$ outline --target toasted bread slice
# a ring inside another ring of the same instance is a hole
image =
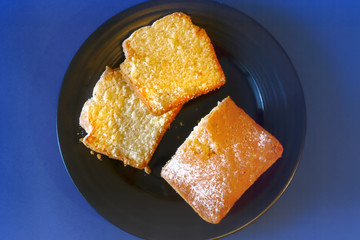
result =
[[[282,154],[283,148],[279,141],[254,121],[228,97],[217,106],[205,117],[200,122],[194,129],[172,158],[162,169],[161,175],[188,203],[204,220],[216,224],[225,216],[234,204],[242,195]]]
[[[225,83],[225,76],[216,56],[214,49],[205,30],[193,25],[190,17],[180,12],[177,12],[166,16],[156,21],[150,26],[143,27],[133,32],[131,36],[122,43],[124,53],[126,58],[120,67],[129,82],[154,115],[162,114],[174,108],[183,104],[187,101],[198,96],[220,87]]]
[[[95,85],[92,98],[86,101],[83,107],[80,117],[80,125],[86,130],[87,134],[81,141],[89,148],[112,158],[123,161],[125,165],[130,165],[136,168],[143,169],[149,173],[148,164],[157,146],[166,130],[180,109],[180,107],[174,110],[159,116],[152,115],[148,109],[123,79],[123,75],[119,69],[115,70],[107,67],[100,79]]]

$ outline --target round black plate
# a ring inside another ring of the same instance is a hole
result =
[[[305,135],[306,116],[303,92],[297,75],[289,59],[281,47],[267,31],[253,20],[239,11],[218,3],[207,1],[171,2],[147,2],[128,9],[116,15],[102,25],[84,42],[72,61],[65,75],[59,99],[57,122],[58,139],[63,160],[70,175],[79,190],[90,204],[105,218],[118,227],[132,234],[149,239],[203,239],[223,236],[244,227],[258,217],[276,201],[291,180],[299,161]],[[151,174],[147,175],[141,170],[123,166],[122,162],[104,157],[100,160],[78,141],[84,133],[78,123],[80,112],[84,102],[92,95],[92,89],[107,65],[116,68],[124,59],[121,43],[137,28],[151,24],[154,20],[176,11],[181,11],[191,16],[193,23],[205,29],[211,39],[227,80],[224,86],[217,90],[186,103],[159,145],[150,163]],[[202,220],[176,193],[160,176],[161,167],[169,160],[197,123],[202,118],[226,96],[229,96],[257,122],[279,139],[284,148],[284,154],[243,196],[234,206],[226,217],[217,225],[210,224]]]

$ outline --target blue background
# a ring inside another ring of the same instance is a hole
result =
[[[86,1],[60,0],[2,1],[0,7],[0,160],[0,239],[139,239],[114,226],[101,217],[85,200],[70,179],[63,164],[58,148],[56,134],[56,121],[57,101],[63,77],[72,58],[80,46],[92,32],[113,15],[142,1],[96,0]],[[224,0],[222,2],[244,12],[260,23],[278,40],[290,57],[299,75],[304,91],[307,108],[307,134],[302,159],[294,178],[283,195],[271,209],[249,226],[225,239],[358,239],[360,234],[359,220],[360,212],[360,185],[359,181],[360,159],[360,99],[359,95],[360,57],[360,2],[355,0],[330,1],[310,0],[244,0],[240,1]]]

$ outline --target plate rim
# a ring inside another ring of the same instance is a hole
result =
[[[299,76],[289,56],[284,48],[268,30],[261,24],[251,17],[240,10],[219,2],[211,0],[195,0],[191,1],[187,0],[185,1],[177,0],[169,2],[161,0],[156,0],[154,1],[148,1],[136,4],[117,13],[112,16],[98,26],[96,28],[81,44],[72,58],[65,72],[58,95],[58,99],[56,119],[56,132],[58,148],[66,171],[77,189],[91,207],[104,219],[114,225],[122,231],[127,232],[127,233],[141,238],[142,236],[132,232],[122,229],[100,213],[88,200],[79,188],[70,172],[69,167],[63,155],[63,151],[61,145],[62,140],[60,138],[59,111],[64,90],[64,83],[71,69],[70,68],[80,55],[86,48],[86,43],[90,42],[100,32],[115,19],[122,16],[130,15],[134,12],[137,12],[145,7],[152,7],[164,4],[175,4],[180,3],[184,5],[184,10],[186,7],[186,3],[204,3],[207,5],[213,5],[217,7],[226,8],[230,11],[232,11],[237,14],[243,15],[260,29],[268,35],[279,49],[291,68],[291,70],[295,76],[300,93],[301,101],[303,107],[300,111],[302,112],[302,136],[299,147],[299,151],[294,168],[293,168],[291,176],[287,179],[286,183],[280,192],[266,208],[245,224],[233,230],[222,235],[210,239],[217,239],[225,237],[235,233],[249,225],[258,219],[272,207],[279,199],[283,194],[291,182],[300,163],[302,157],[307,131],[307,111],[304,93]]]

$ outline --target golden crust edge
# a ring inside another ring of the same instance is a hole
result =
[[[166,15],[155,21],[150,25],[141,27],[133,32],[128,38],[123,41],[122,45],[123,51],[125,55],[125,60],[120,66],[122,71],[125,76],[125,79],[135,92],[148,108],[153,115],[158,116],[163,114],[197,97],[218,89],[226,83],[225,75],[216,55],[216,53],[211,40],[204,29],[194,24],[193,23],[190,16],[184,13],[180,12],[175,12],[171,14]],[[127,71],[129,68],[128,63],[132,58],[135,55],[130,43],[137,31],[152,27],[158,21],[165,17],[168,17],[172,15],[186,19],[190,23],[196,34],[205,38],[205,40],[209,45],[212,59],[217,67],[217,71],[221,73],[217,84],[207,88],[202,89],[190,95],[186,95],[171,102],[171,104],[165,105],[162,109],[154,107],[144,93],[140,93],[139,88],[132,79],[130,75],[132,71]]]
[[[93,100],[96,93],[96,87],[100,81],[102,81],[107,77],[114,74],[115,71],[119,71],[119,69],[111,69],[108,65],[98,81],[95,85],[93,93],[91,98],[86,101],[84,105],[80,114],[79,121],[80,126],[86,131],[87,135],[80,140],[86,147],[96,152],[104,155],[108,157],[113,159],[122,161],[125,165],[129,165],[135,168],[142,169],[148,174],[150,174],[151,170],[148,165],[156,149],[160,143],[162,138],[169,127],[174,120],[180,110],[181,110],[182,106],[180,106],[174,109],[172,114],[167,120],[164,125],[148,157],[143,161],[139,164],[136,164],[136,161],[125,156],[115,156],[103,148],[98,147],[88,139],[94,137],[92,130],[93,127],[90,122],[88,116],[88,112],[89,106]]]
[[[214,224],[218,224],[229,212],[233,207],[238,200],[250,189],[263,174],[267,171],[282,157],[283,151],[283,147],[279,140],[269,132],[261,126],[245,112],[242,108],[238,107],[232,99],[229,96],[225,98],[204,117],[200,121],[206,121],[210,118],[213,113],[213,110],[218,108],[221,104],[228,104],[228,102],[232,102],[242,113],[240,114],[246,114],[256,127],[264,131],[271,136],[273,142],[272,146],[274,150],[274,156],[273,160],[269,166],[247,187],[236,199],[233,203],[229,204],[227,207],[222,209],[221,214],[214,218],[204,216],[202,212],[198,211],[193,204],[186,199],[185,195],[183,195],[179,189],[178,185],[172,182],[168,177],[167,172],[169,171],[167,168],[168,164],[173,160],[173,157],[169,160],[167,162],[163,167],[161,171],[161,177],[181,196],[193,209],[202,219],[210,223]],[[188,137],[183,143],[184,145],[187,141]],[[175,156],[177,152],[182,145],[178,149],[174,155]]]

